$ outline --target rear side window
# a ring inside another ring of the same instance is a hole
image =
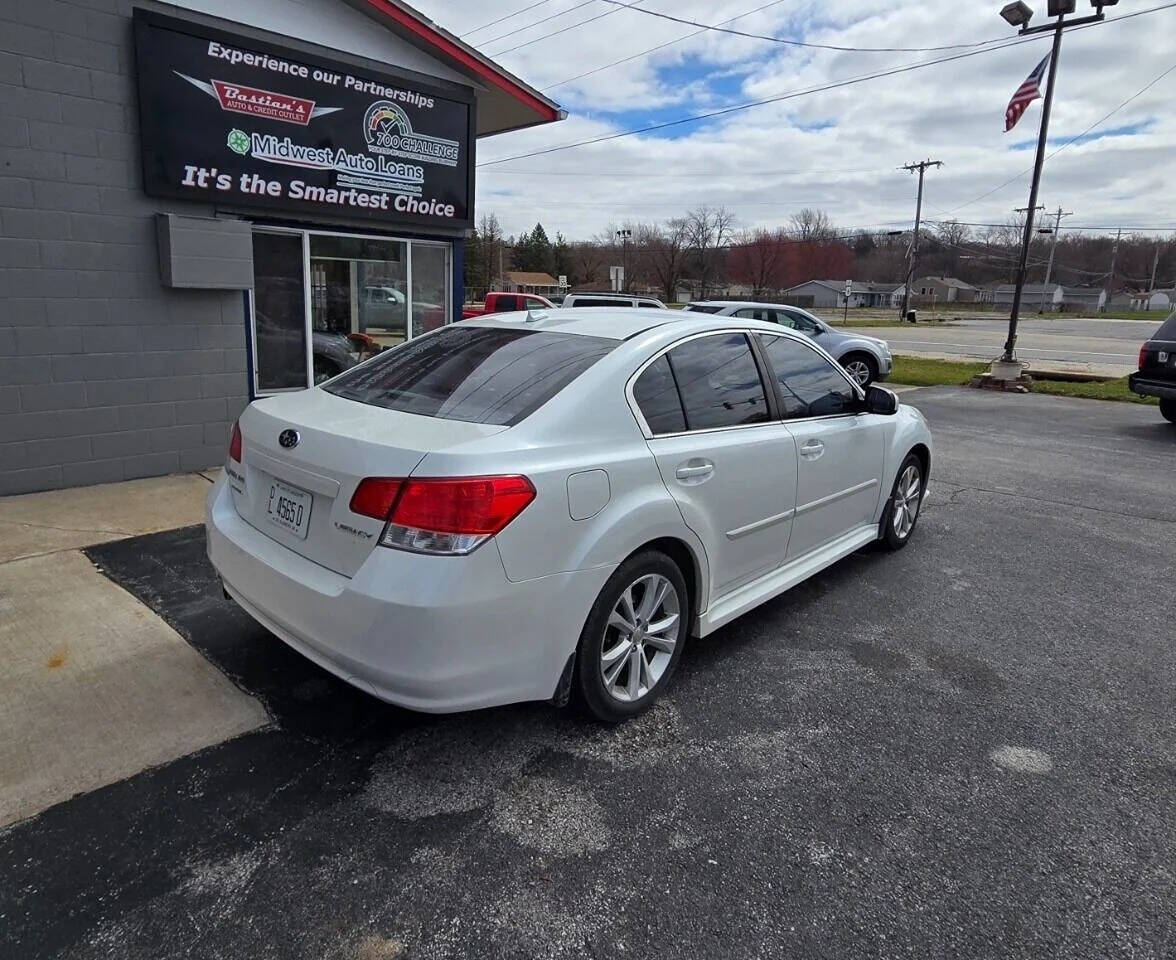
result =
[[[722,308],[720,306],[700,304],[692,304],[687,305],[683,310],[708,314],[718,314]]]
[[[758,335],[779,385],[783,411],[786,419],[847,413],[856,410],[856,396],[846,377],[817,351],[790,338]]]
[[[669,351],[668,356],[681,398],[688,430],[710,429],[766,421],[769,415],[765,393],[749,343],[742,333],[733,333],[702,337],[687,342]]]
[[[1157,340],[1176,341],[1176,312],[1172,312],[1160,327],[1152,338]]]
[[[496,307],[502,312],[518,311],[520,307],[517,296],[511,295],[501,295],[497,298]]]
[[[569,306],[576,307],[607,307],[632,306],[632,301],[624,300],[600,298],[575,298]]]
[[[414,339],[336,377],[325,390],[345,398],[398,411],[453,420],[511,426],[533,413],[618,344],[619,340],[545,331],[507,330],[462,324],[446,327],[437,333]]]
[[[651,431],[656,435],[682,432],[686,430],[685,416],[667,355],[663,355],[643,371],[633,386],[634,397]]]

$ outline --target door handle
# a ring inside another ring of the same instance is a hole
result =
[[[699,464],[678,466],[675,473],[676,478],[681,480],[698,479],[704,478],[710,476],[714,471],[714,464],[709,462]]]
[[[824,444],[817,440],[810,440],[801,446],[800,450],[801,456],[806,459],[813,460],[817,459],[823,454],[824,448]]]

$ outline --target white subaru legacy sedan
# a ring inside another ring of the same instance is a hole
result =
[[[314,388],[252,402],[234,427],[225,469],[208,496],[207,551],[228,595],[267,629],[325,669],[380,698],[412,709],[445,712],[537,699],[578,700],[604,721],[619,721],[647,709],[669,683],[688,636],[704,636],[872,541],[901,549],[915,529],[931,463],[931,437],[923,416],[881,387],[860,388],[831,357],[809,339],[769,323],[639,309],[597,308],[493,315],[446,326],[379,355]]]

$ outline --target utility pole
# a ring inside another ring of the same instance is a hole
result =
[[[1117,256],[1121,239],[1122,228],[1118,228],[1112,251],[1110,269],[1107,281],[1106,296],[1108,304],[1113,296],[1114,283]],[[1106,304],[1102,310],[1106,311]]]
[[[1043,286],[1039,314],[1043,314],[1045,309],[1047,289],[1051,279],[1061,219],[1065,216],[1072,215],[1072,212],[1064,212],[1060,205],[1055,214],[1055,223],[1048,261]]]
[[[1155,288],[1155,283],[1156,275],[1160,253],[1160,244],[1157,240],[1153,261],[1148,290],[1149,295]]]
[[[918,184],[916,214],[912,241],[906,278],[904,287],[902,304],[900,310],[900,322],[905,321],[907,314],[910,297],[911,287],[918,257],[921,220],[921,212],[925,171],[929,167],[940,167],[944,164],[940,161],[927,160],[908,164],[900,168],[911,172],[918,171]]]

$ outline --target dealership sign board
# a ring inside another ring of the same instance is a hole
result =
[[[385,72],[375,72],[136,8],[135,31],[145,191],[151,195],[281,211],[288,216],[298,212],[455,227],[472,224],[474,100]]]

